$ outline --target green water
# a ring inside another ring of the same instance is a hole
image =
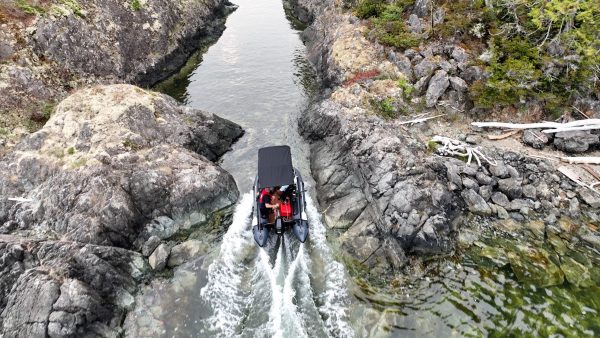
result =
[[[384,290],[372,288],[359,276],[354,276],[359,282],[354,294],[367,306],[359,306],[354,310],[353,317],[359,324],[355,326],[364,336],[387,337],[591,337],[600,335],[600,253],[579,238],[553,228],[536,237],[524,227],[511,236],[491,229],[468,229],[464,231],[478,237],[463,244],[459,252],[454,257],[424,264],[419,278],[410,282],[401,282]],[[384,315],[375,315],[374,310]]]

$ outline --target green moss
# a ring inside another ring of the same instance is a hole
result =
[[[138,0],[132,0],[131,3],[131,9],[137,11],[137,10],[141,10],[142,6],[141,2]]]
[[[414,87],[404,78],[400,78],[402,79],[397,80],[396,85],[403,90],[403,94],[405,98],[408,98],[414,91]]]
[[[60,3],[64,5],[73,11],[74,14],[79,17],[83,17],[84,16],[82,12],[80,4],[76,1],[78,0],[60,0]]]
[[[396,106],[396,100],[393,98],[386,98],[381,100],[377,99],[371,99],[370,102],[371,106],[376,114],[386,119],[392,119],[398,117],[399,110]]]
[[[28,1],[24,0],[19,0],[16,2],[16,6],[24,12],[28,14],[35,15],[42,15],[45,13],[45,9],[42,7],[37,5],[31,4]]]
[[[70,147],[67,149],[67,153],[70,155],[74,155],[76,151],[74,147]]]
[[[43,116],[46,121],[50,119],[50,118],[54,113],[56,108],[56,104],[51,102],[48,102],[43,105],[41,109],[42,111]]]
[[[435,153],[437,150],[439,146],[440,145],[436,142],[432,140],[429,140],[427,144],[427,148],[428,152],[433,153]]]
[[[129,139],[127,139],[122,142],[123,146],[132,150],[136,151],[141,149],[142,147],[133,141]]]
[[[9,130],[5,128],[0,128],[0,136],[5,136],[9,134]]]

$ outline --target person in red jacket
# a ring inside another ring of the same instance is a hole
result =
[[[274,223],[274,212],[279,206],[278,204],[273,202],[273,194],[276,190],[273,188],[264,188],[260,193],[259,199],[260,211],[263,218],[267,218],[269,223]]]

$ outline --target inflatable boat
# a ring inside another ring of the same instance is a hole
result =
[[[258,149],[258,170],[254,183],[253,190],[255,198],[252,217],[252,225],[254,238],[257,244],[261,247],[265,246],[271,234],[279,236],[290,229],[298,240],[304,244],[308,236],[308,221],[306,211],[305,189],[301,174],[292,164],[290,146],[274,146]],[[277,203],[277,207],[269,208],[265,207],[267,199],[273,205]]]

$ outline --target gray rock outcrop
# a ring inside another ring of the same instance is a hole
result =
[[[77,92],[60,103],[55,114],[41,130],[24,139],[15,150],[0,161],[0,171],[11,174],[0,176],[0,300],[0,336],[81,336],[85,333],[100,336],[119,336],[121,319],[134,303],[133,293],[151,270],[144,256],[136,251],[161,251],[154,268],[166,265],[168,253],[164,244],[157,245],[157,237],[151,240],[146,228],[167,217],[176,228],[188,228],[206,223],[213,212],[231,205],[237,200],[238,192],[232,176],[210,161],[222,155],[243,132],[240,127],[215,115],[178,105],[172,98],[128,85],[93,86]]]
[[[224,29],[224,17],[235,8],[226,0],[211,0],[171,1],[157,0],[127,1],[108,0],[104,1],[39,1],[33,3],[40,9],[26,14],[18,1],[3,2],[3,11],[14,12],[15,16],[4,17],[0,34],[0,110],[3,121],[10,128],[34,123],[40,126],[46,121],[53,106],[75,89],[98,83],[130,83],[142,85],[151,85],[177,71],[200,44],[216,39]],[[7,146],[11,147],[22,138],[21,133],[12,133]]]

